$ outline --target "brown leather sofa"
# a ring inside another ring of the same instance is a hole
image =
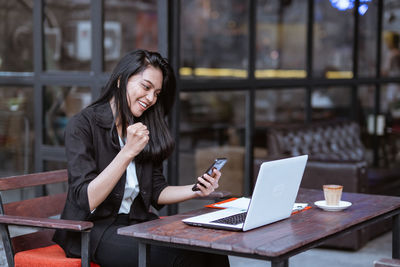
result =
[[[301,187],[307,188],[322,189],[322,184],[343,184],[345,192],[352,192],[391,195],[400,195],[400,169],[387,170],[372,168],[366,162],[366,150],[360,139],[360,130],[357,123],[349,121],[330,121],[308,124],[281,126],[270,128],[267,132],[267,146],[269,159],[273,159],[308,154],[309,158],[302,181]],[[356,250],[363,246],[367,241],[389,230],[391,225],[390,221],[348,234],[325,244],[325,246],[346,249]],[[258,173],[259,165],[264,159],[255,159],[255,167],[254,174]]]

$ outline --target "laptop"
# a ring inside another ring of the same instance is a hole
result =
[[[294,157],[271,161],[262,163],[256,182],[251,200],[247,209],[229,208],[192,217],[187,218],[181,221],[189,225],[228,230],[241,231],[246,231],[278,221],[287,218],[291,215],[300,185],[308,157],[307,155]]]

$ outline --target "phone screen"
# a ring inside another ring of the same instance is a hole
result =
[[[218,169],[216,170],[221,170],[223,166],[224,166],[227,161],[227,158],[217,158],[212,164],[205,172],[207,174],[211,176],[212,173],[214,168]],[[198,191],[200,190],[197,186],[198,181],[193,187],[192,190],[194,191]]]

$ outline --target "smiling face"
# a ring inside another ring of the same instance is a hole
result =
[[[156,103],[157,98],[161,91],[163,80],[163,76],[161,70],[152,66],[149,66],[142,72],[132,76],[128,79],[127,88],[127,97],[129,106],[132,113],[135,117],[140,117],[143,113],[145,111]]]

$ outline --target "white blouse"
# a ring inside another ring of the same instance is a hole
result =
[[[126,180],[124,193],[120,208],[118,213],[121,214],[129,214],[130,208],[134,200],[137,196],[139,192],[139,186],[137,177],[135,164],[134,161],[131,161],[127,168],[126,173]],[[121,138],[119,136],[119,140],[121,148],[125,145]]]

